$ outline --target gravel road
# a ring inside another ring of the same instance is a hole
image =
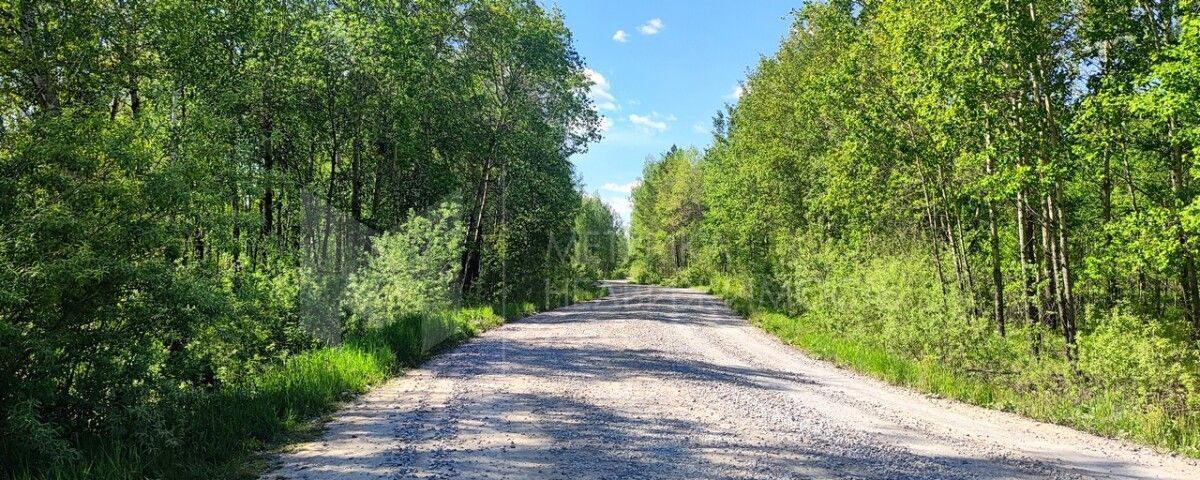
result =
[[[696,291],[614,283],[609,297],[540,314],[493,330],[451,350],[360,398],[334,416],[321,439],[290,447],[264,479],[517,478],[580,479],[655,478],[1155,478],[1200,479],[1200,463],[1009,414],[931,398],[885,384],[808,357],[747,323],[714,298]]]

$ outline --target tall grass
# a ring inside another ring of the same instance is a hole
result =
[[[537,305],[531,302],[514,302],[501,311],[488,306],[406,316],[384,325],[351,334],[342,345],[309,350],[264,369],[254,376],[212,392],[192,394],[158,405],[170,412],[172,439],[150,449],[117,444],[87,445],[78,459],[68,464],[27,466],[16,472],[2,472],[0,478],[62,480],[163,478],[168,479],[223,479],[256,477],[265,464],[259,452],[312,434],[316,425],[312,420],[333,411],[341,403],[445,348],[510,320],[536,313]],[[556,302],[554,306],[604,295],[600,289],[581,289]]]

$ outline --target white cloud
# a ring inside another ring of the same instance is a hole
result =
[[[593,103],[596,109],[603,111],[616,111],[619,107],[616,102],[615,96],[611,92],[611,86],[606,78],[598,72],[590,68],[586,68],[584,73],[592,83],[592,85],[589,91],[589,96]]]
[[[611,129],[613,125],[613,121],[607,117],[601,116],[599,122],[598,129],[600,133],[606,132]]]
[[[628,41],[628,34],[623,30],[618,30],[612,35],[612,40],[617,42],[624,43]]]
[[[641,184],[641,180],[635,180],[624,184],[606,183],[600,187],[603,190],[626,194],[630,194],[634,188]]]
[[[632,209],[632,201],[627,197],[606,197],[601,199],[605,203],[613,209],[622,219],[623,225],[629,226]]]
[[[638,31],[644,35],[654,35],[659,33],[665,26],[664,22],[660,18],[655,18],[648,21],[647,23],[637,27]]]
[[[740,85],[735,85],[730,92],[725,98],[728,100],[738,101],[742,97],[745,92],[744,88]]]
[[[637,131],[643,134],[647,134],[660,133],[665,131],[669,128],[669,124],[678,121],[677,117],[673,114],[663,115],[656,111],[651,111],[649,115],[630,114],[625,118],[635,126]]]
[[[665,131],[668,127],[665,121],[657,121],[651,116],[643,116],[635,114],[631,114],[627,117],[630,122],[648,132],[654,131],[661,132]]]
[[[699,123],[697,123],[693,125],[693,130],[698,133],[708,133],[708,131],[703,124]]]

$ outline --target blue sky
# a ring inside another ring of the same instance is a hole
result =
[[[763,55],[773,55],[792,22],[790,12],[801,6],[801,0],[702,1],[546,0],[547,5],[560,7],[573,34],[576,48],[585,60],[597,85],[592,89],[592,98],[604,118],[604,138],[573,160],[588,192],[595,192],[622,214],[628,224],[628,189],[639,176],[647,155],[659,155],[673,144],[703,148],[710,144],[711,118],[726,103],[736,101],[738,85]]]

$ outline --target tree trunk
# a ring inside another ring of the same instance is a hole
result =
[[[997,325],[999,336],[1006,337],[1006,327],[1004,289],[1003,278],[1001,267],[999,231],[997,223],[997,214],[994,202],[989,200],[987,204],[990,254],[991,260],[991,270],[993,310],[993,320]],[[985,171],[988,176],[994,175],[994,168],[992,156],[989,151],[985,165]],[[990,149],[990,133],[985,133],[985,140]]]
[[[1037,281],[1035,272],[1034,247],[1032,242],[1033,232],[1033,226],[1028,212],[1029,208],[1026,193],[1023,186],[1017,193],[1017,223],[1018,229],[1019,255],[1022,274],[1022,295],[1025,308],[1025,320],[1027,325],[1037,325],[1040,321],[1039,309],[1036,303],[1037,293]]]
[[[943,263],[941,256],[940,235],[932,210],[931,201],[926,180],[924,175],[918,168],[924,201],[924,211],[932,241],[931,244],[933,257],[939,278],[939,282],[942,292],[942,296],[943,308],[947,307],[947,299],[948,295],[947,284]]]
[[[351,196],[350,203],[351,217],[354,221],[346,232],[348,245],[358,250],[359,245],[369,250],[369,242],[364,241],[365,236],[361,230],[363,226],[362,195],[363,182],[362,175],[362,147],[361,132],[356,132],[352,143],[351,178]]]
[[[1061,187],[1055,183],[1051,192],[1049,210],[1054,214],[1054,223],[1057,227],[1055,240],[1057,244],[1056,251],[1058,260],[1060,305],[1061,309],[1060,313],[1068,359],[1074,361],[1076,357],[1076,322],[1077,314],[1076,310],[1069,252],[1068,247],[1068,227],[1063,212],[1061,201]]]
[[[942,201],[942,208],[940,208],[942,228],[950,248],[955,268],[956,282],[959,292],[968,292],[968,288],[963,260],[952,224],[953,221],[950,215],[950,203],[945,191],[944,179],[941,166],[939,164],[938,171],[938,180],[937,191]]]
[[[264,119],[262,127],[263,132],[262,157],[264,173],[265,187],[261,203],[262,222],[261,236],[265,238],[271,235],[274,229],[274,175],[275,162],[272,139],[273,131],[273,123],[271,118],[268,114]]]
[[[1189,237],[1180,220],[1180,210],[1191,203],[1191,199],[1187,189],[1182,147],[1175,141],[1175,126],[1173,118],[1169,125],[1168,134],[1173,143],[1170,147],[1170,180],[1173,197],[1177,237],[1180,247],[1180,282],[1183,293],[1182,298],[1185,319],[1193,326],[1193,338],[1200,338],[1200,286],[1197,281],[1196,264],[1193,251]]]
[[[234,285],[238,286],[238,279],[236,274],[240,273],[241,269],[241,250],[240,205],[239,193],[236,184],[232,186],[230,201],[233,220],[232,222],[233,256]]]
[[[338,136],[336,81],[332,81],[327,88],[327,113],[329,117],[330,139],[330,160],[331,164],[330,173],[326,194],[324,213],[324,229],[320,243],[320,265],[327,266],[330,237],[332,233],[334,220],[333,209],[338,164],[340,163],[340,146]],[[328,73],[333,78],[337,78],[332,73]]]
[[[324,230],[322,237],[320,248],[321,253],[320,258],[322,264],[327,263],[330,237],[333,231],[334,215],[333,209],[337,172],[339,161],[340,152],[337,137],[337,130],[335,125],[331,130],[332,139],[330,156],[331,160],[331,167],[330,176],[326,193],[324,220]]]
[[[361,150],[362,144],[360,138],[356,136],[352,144],[351,183],[351,189],[350,208],[352,218],[358,221],[362,221],[362,209],[361,192],[363,184],[361,176]]]
[[[1101,182],[1101,207],[1102,221],[1105,230],[1104,237],[1104,246],[1107,254],[1112,249],[1113,237],[1109,230],[1113,222],[1112,203],[1113,186],[1110,154],[1106,145],[1103,155],[1103,170]],[[1111,308],[1116,304],[1119,293],[1116,276],[1108,271],[1105,287],[1105,308]]]
[[[468,241],[461,268],[461,276],[459,284],[460,292],[467,292],[478,275],[480,266],[483,234],[483,217],[485,213],[494,162],[490,158],[484,162],[481,182],[477,183],[473,210],[469,220]]]
[[[1049,196],[1047,192],[1041,203],[1042,211],[1041,234],[1042,248],[1044,260],[1042,278],[1046,280],[1043,285],[1043,317],[1046,327],[1051,330],[1057,330],[1062,316],[1062,305],[1059,301],[1059,284],[1057,252],[1056,244],[1053,239],[1054,235],[1053,214],[1051,213]]]
[[[373,224],[376,228],[385,229],[389,225],[385,225],[381,210],[382,204],[382,193],[384,186],[385,172],[391,172],[394,168],[394,160],[392,157],[390,143],[388,140],[381,138],[375,142],[376,146],[376,153],[379,160],[374,173],[371,196],[371,216]]]
[[[135,78],[131,80],[132,86],[128,89],[130,100],[131,114],[133,118],[137,118],[139,115],[141,107],[141,101],[138,87],[137,86],[137,79]]]
[[[33,64],[29,66],[30,83],[32,83],[39,108],[44,112],[57,114],[60,109],[57,90],[53,83],[52,75],[45,56],[41,50],[44,46],[39,44],[33,35],[38,29],[38,23],[36,15],[39,2],[35,0],[26,0],[19,3],[20,15],[19,35],[24,49],[34,54]]]
[[[193,237],[193,246],[195,253],[195,257],[198,262],[202,262],[205,260],[206,248],[205,236],[202,228],[198,227],[194,230]]]

